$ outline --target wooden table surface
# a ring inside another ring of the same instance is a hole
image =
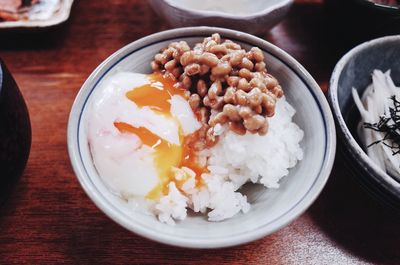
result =
[[[116,50],[133,41],[152,33],[167,29],[168,25],[151,11],[146,1],[136,0],[94,1],[76,1],[69,22],[60,27],[44,32],[9,32],[0,34],[0,54],[12,72],[26,100],[30,113],[33,132],[32,147],[27,167],[9,200],[0,211],[0,264],[39,264],[46,263],[101,264],[105,263],[192,264],[400,264],[400,225],[396,217],[376,203],[356,184],[345,169],[346,161],[338,154],[329,182],[318,199],[309,210],[288,226],[269,236],[250,244],[219,250],[195,250],[175,248],[150,241],[129,232],[112,221],[96,208],[81,188],[72,170],[67,153],[66,132],[68,115],[73,101],[81,85],[95,67]],[[358,42],[334,33],[331,22],[336,21],[337,17],[329,17],[320,1],[296,1],[287,18],[267,35],[261,36],[285,50],[302,63],[310,71],[325,92],[334,65],[345,52]]]

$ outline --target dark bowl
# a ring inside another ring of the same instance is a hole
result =
[[[360,120],[360,115],[353,100],[351,92],[352,87],[355,87],[360,95],[371,82],[371,74],[374,69],[379,69],[383,71],[391,70],[391,76],[396,85],[400,86],[400,35],[389,36],[373,40],[362,44],[351,50],[339,61],[334,70],[330,82],[330,86],[328,96],[337,125],[338,131],[345,155],[348,159],[350,165],[359,181],[369,192],[373,196],[392,208],[400,211],[400,183],[390,176],[370,159],[362,148],[356,132],[357,125]]]
[[[9,194],[22,173],[25,167],[29,154],[31,142],[31,130],[29,117],[27,108],[25,103],[16,83],[7,69],[4,63],[0,59],[0,205],[4,203]]]
[[[400,4],[398,5],[393,5],[381,3],[378,2],[380,1],[364,0],[352,0],[354,1],[360,5],[362,5],[367,8],[368,8],[377,12],[385,13],[388,15],[400,16]]]

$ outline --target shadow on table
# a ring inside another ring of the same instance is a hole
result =
[[[38,29],[35,28],[31,29],[2,29],[0,32],[0,50],[30,50],[35,49],[39,50],[60,47],[65,40],[66,34],[68,30],[68,22],[60,25],[48,28]]]
[[[322,5],[318,3],[295,3],[285,20],[276,27],[272,29],[270,33],[263,37],[281,48],[287,51],[305,67],[321,86],[326,93],[329,80],[334,67],[341,57],[351,49],[361,43],[376,38],[388,35],[400,34],[400,18],[383,20],[381,17],[374,17],[370,13],[354,12],[354,7],[350,5],[344,0],[335,0],[327,1],[326,5]]]
[[[341,5],[345,1],[337,1],[337,5],[330,1],[326,6],[314,4],[303,5],[295,4],[288,16],[289,18],[276,27],[265,38],[281,48],[290,52],[292,56],[299,60],[325,90],[332,71],[338,60],[349,50],[362,42],[382,36],[400,33],[400,19],[381,21],[361,12],[352,12],[351,7],[345,11]],[[377,204],[352,178],[344,166],[346,162],[339,154],[336,159],[332,176],[321,196],[311,208],[309,212],[316,224],[341,247],[365,260],[381,263],[385,261],[394,263],[400,259],[400,253],[398,249],[400,245],[400,232],[399,217]]]
[[[7,193],[5,201],[0,204],[0,227],[5,227],[2,225],[8,225],[4,223],[6,219],[5,217],[11,216],[15,216],[15,211],[17,211],[21,202],[21,200],[20,199],[24,197],[28,190],[27,183],[27,176],[26,172],[20,177],[19,177],[18,181],[11,189],[7,191]]]
[[[339,148],[333,171],[327,185],[319,198],[310,209],[309,213],[316,225],[333,240],[349,252],[371,262],[382,264],[397,264],[400,259],[399,244],[400,246],[400,235],[399,216],[384,206],[379,204],[365,191],[360,186],[349,172],[346,165],[347,161],[339,153],[341,148]]]

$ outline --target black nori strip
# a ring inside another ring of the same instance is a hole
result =
[[[374,142],[368,145],[367,148],[375,144],[381,143],[388,147],[392,149],[392,155],[400,154],[400,103],[394,95],[390,98],[393,102],[394,108],[389,108],[390,116],[391,117],[381,116],[379,122],[371,124],[372,123],[364,123],[364,128],[372,129],[372,130],[384,133],[384,137],[380,140]],[[389,122],[392,121],[392,123]]]

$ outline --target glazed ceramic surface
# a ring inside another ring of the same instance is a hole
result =
[[[396,16],[400,16],[400,4],[396,5],[392,5],[388,4],[380,3],[380,1],[376,1],[370,0],[352,0],[354,1],[361,5],[365,6],[365,7],[375,11],[380,12],[383,14]],[[383,1],[381,1],[381,2],[385,2]]]
[[[154,34],[129,44],[109,57],[95,70],[84,84],[77,96],[71,111],[68,127],[68,145],[70,158],[76,174],[82,186],[88,195],[100,209],[115,221],[129,230],[148,238],[171,245],[194,248],[212,248],[236,245],[255,240],[267,235],[288,224],[307,209],[317,197],[329,177],[335,153],[336,139],[333,118],[325,98],[317,84],[304,68],[290,56],[277,47],[263,40],[241,32],[219,28],[200,27],[171,30]],[[239,214],[233,218],[220,222],[208,222],[204,216],[189,214],[187,219],[172,226],[161,223],[153,216],[131,210],[126,202],[111,192],[105,185],[94,167],[89,148],[86,130],[86,123],[88,106],[91,102],[93,91],[97,89],[106,77],[123,70],[150,74],[150,61],[159,50],[173,41],[185,40],[191,45],[216,32],[220,33],[223,38],[227,38],[239,43],[246,49],[256,45],[264,51],[269,72],[279,79],[288,100],[297,110],[294,120],[304,131],[305,135],[301,145],[304,150],[304,159],[291,169],[289,176],[282,178],[280,189],[266,189],[258,185],[247,185],[243,190],[251,204],[251,210],[246,214]]]
[[[360,116],[351,94],[351,87],[356,88],[360,96],[362,95],[367,86],[372,82],[371,75],[374,69],[379,69],[383,71],[391,70],[391,76],[396,85],[400,86],[400,36],[389,36],[367,42],[358,46],[346,54],[337,64],[331,78],[329,93],[329,98],[338,127],[338,131],[345,148],[346,154],[349,158],[358,179],[370,193],[383,202],[395,208],[400,210],[400,183],[388,175],[369,158],[361,146],[356,131],[356,126],[360,120]]]
[[[238,30],[253,34],[260,34],[268,32],[269,30],[283,19],[289,10],[294,0],[283,0],[253,1],[249,10],[250,11],[243,14],[239,12],[234,14],[219,11],[196,8],[196,4],[190,4],[189,6],[190,1],[180,0],[150,0],[149,2],[156,13],[157,13],[169,22],[174,27],[201,26],[213,26],[229,28]],[[201,1],[197,1],[197,6],[204,5]]]
[[[0,59],[0,205],[4,202],[10,192],[24,170],[29,155],[31,140],[31,130],[29,117],[27,108],[17,85],[3,62]]]

